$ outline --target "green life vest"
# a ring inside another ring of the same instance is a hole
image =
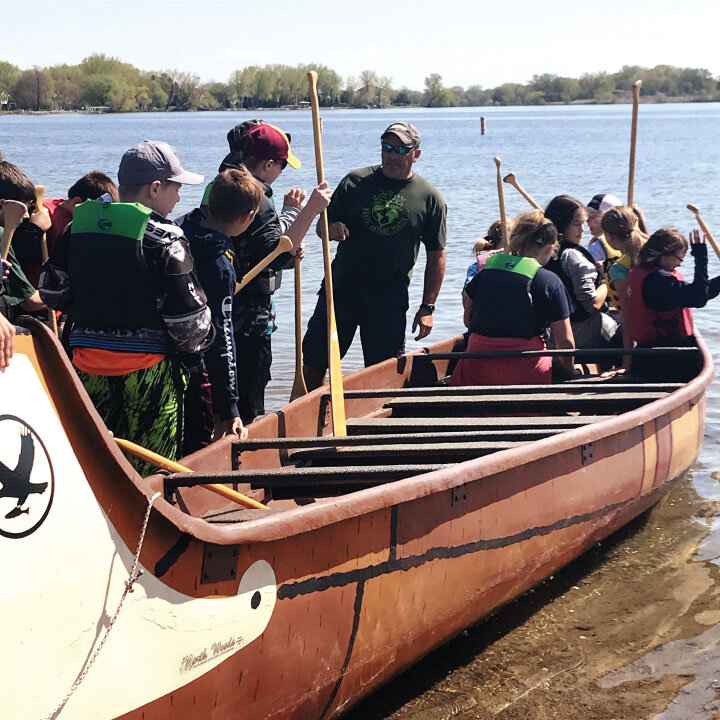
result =
[[[533,258],[521,256],[514,256],[503,253],[496,253],[488,258],[485,265],[485,269],[496,269],[516,273],[524,276],[532,280],[540,268],[542,267],[538,261]]]

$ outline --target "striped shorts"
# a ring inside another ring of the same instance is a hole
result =
[[[183,395],[186,385],[184,371],[177,360],[168,357],[151,367],[120,376],[108,376],[91,374],[75,369],[97,410],[108,428],[115,436],[129,440],[169,459],[176,460],[180,457],[183,437]],[[155,466],[145,461],[131,458],[132,463],[141,475],[146,476],[156,471]]]

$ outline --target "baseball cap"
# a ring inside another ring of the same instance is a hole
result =
[[[596,194],[587,205],[587,209],[597,211],[603,213],[612,207],[622,206],[623,204],[621,200],[614,195],[610,194],[604,194]]]
[[[123,154],[118,172],[118,181],[120,185],[142,185],[151,183],[157,180],[170,180],[181,184],[196,185],[203,182],[205,176],[184,170],[177,154],[173,147],[163,141],[150,141],[146,140],[136,145]]]
[[[382,137],[388,134],[394,134],[400,139],[405,146],[412,147],[417,147],[420,143],[420,135],[416,128],[409,122],[396,122],[388,126],[381,136]]]
[[[250,128],[246,133],[243,143],[243,153],[262,159],[279,161],[284,159],[292,168],[297,169],[301,167],[301,161],[291,152],[289,136],[284,131],[277,127],[269,124],[260,124]]]

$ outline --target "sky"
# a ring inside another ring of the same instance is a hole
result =
[[[394,88],[422,89],[427,75],[439,72],[445,85],[494,87],[505,82],[526,82],[535,74],[549,73],[577,77],[586,72],[617,71],[622,65],[703,67],[720,76],[720,51],[716,40],[720,21],[720,3],[715,0],[624,0],[414,0],[395,4],[390,0],[194,0],[52,0],[0,0],[0,58],[24,68],[76,62],[99,51],[146,70],[176,69],[196,73],[203,80],[227,81],[232,72],[247,65],[322,63],[346,78],[368,68],[391,78]]]

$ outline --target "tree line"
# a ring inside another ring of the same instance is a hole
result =
[[[501,105],[536,105],[579,102],[612,103],[629,96],[633,81],[642,79],[641,96],[657,102],[676,99],[720,100],[720,77],[714,77],[708,70],[660,65],[651,68],[624,66],[617,72],[586,73],[578,79],[549,74],[534,75],[528,83],[505,83],[494,88],[484,88],[479,85],[446,87],[440,74],[427,75],[422,90],[393,86],[391,78],[366,69],[357,76],[343,78],[335,71],[323,65],[252,65],[233,72],[227,82],[203,82],[196,74],[175,70],[143,71],[116,58],[94,53],[76,65],[65,64],[23,70],[8,61],[0,61],[0,110],[76,110],[99,107],[116,112],[143,111],[173,111],[296,107],[308,102],[307,70],[318,71],[318,91],[321,105],[359,108],[414,105],[434,107]]]

